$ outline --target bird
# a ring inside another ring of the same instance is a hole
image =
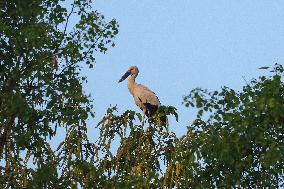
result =
[[[137,84],[135,81],[136,77],[138,76],[139,70],[137,66],[131,66],[125,73],[121,78],[119,81],[119,83],[123,81],[129,76],[130,76],[128,80],[128,87],[129,91],[132,95],[137,106],[143,111],[142,125],[143,127],[144,123],[145,115],[149,118],[150,118],[154,115],[158,108],[161,104],[158,98],[154,92],[147,87],[141,84]],[[166,117],[164,115],[161,119],[162,124],[165,125],[166,121]]]

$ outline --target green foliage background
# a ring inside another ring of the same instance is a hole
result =
[[[261,76],[248,82],[240,92],[226,87],[220,90],[211,92],[201,89],[193,89],[183,100],[184,106],[199,110],[196,118],[183,136],[178,137],[168,128],[161,125],[160,117],[166,115],[178,117],[175,107],[163,105],[145,128],[139,124],[143,115],[130,110],[118,115],[116,107],[109,108],[97,127],[100,131],[97,142],[91,143],[87,136],[86,118],[94,115],[91,98],[84,93],[81,85],[87,80],[80,73],[83,64],[93,67],[96,52],[105,53],[109,47],[114,46],[113,40],[119,31],[116,20],[106,21],[103,15],[92,9],[92,0],[61,1],[57,0],[13,0],[0,2],[0,115],[0,188],[170,188],[283,188],[284,118],[284,98],[283,69],[282,65],[277,64],[272,68],[262,67],[272,72],[267,76]],[[50,142],[58,133],[57,127],[66,129],[65,139],[56,147],[51,146]],[[74,25],[70,26],[69,20],[74,15],[79,21]],[[113,151],[114,142],[120,142],[117,150]]]

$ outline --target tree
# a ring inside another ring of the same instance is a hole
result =
[[[134,112],[128,111],[121,115],[115,115],[115,109],[110,109],[99,125],[101,129],[100,148],[104,153],[100,165],[105,172],[105,178],[108,184],[106,188],[278,188],[283,187],[284,155],[283,143],[284,107],[284,99],[283,66],[276,64],[272,71],[272,76],[260,76],[259,79],[254,79],[243,87],[242,91],[238,92],[225,86],[219,91],[210,92],[198,88],[191,91],[189,95],[184,97],[184,105],[198,108],[197,117],[189,127],[187,133],[179,138],[168,128],[163,128],[158,124],[157,115],[146,129],[139,125],[135,125],[134,118],[140,116]],[[158,113],[175,114],[175,107],[161,107]],[[117,151],[110,151],[113,141],[121,141]]]
[[[96,159],[95,144],[90,143],[86,135],[86,120],[88,116],[93,116],[91,100],[82,89],[82,84],[87,79],[80,74],[81,64],[87,64],[91,68],[95,60],[95,52],[106,52],[109,46],[114,46],[113,39],[118,32],[118,23],[114,20],[107,22],[103,15],[92,9],[93,0],[75,0],[69,3],[62,0],[15,0],[7,1],[0,1],[0,82],[1,86],[0,93],[0,122],[1,126],[0,145],[1,171],[0,182],[1,188],[70,188],[79,185],[86,187],[91,183],[97,182],[93,179],[96,170],[93,163]],[[59,145],[57,150],[50,147],[50,141],[57,133],[57,127],[65,128],[67,132],[65,140]],[[70,19],[75,16],[80,20],[71,26]],[[89,172],[86,176],[82,174],[87,168]]]
[[[163,180],[160,176],[163,172],[161,168],[162,164],[168,164],[171,160],[171,155],[173,152],[174,148],[173,144],[177,138],[174,132],[169,131],[168,124],[165,128],[161,120],[164,115],[174,115],[176,119],[178,119],[175,108],[170,106],[159,107],[158,111],[153,119],[149,121],[149,125],[145,128],[136,122],[137,119],[142,120],[141,114],[131,111],[127,111],[121,115],[116,115],[117,108],[115,107],[108,109],[107,113],[100,123],[98,125],[101,131],[98,145],[99,149],[102,153],[102,158],[98,165],[104,172],[106,183],[107,183],[104,188],[158,188],[163,185]],[[119,141],[120,144],[117,150],[112,149],[111,147],[113,143],[117,143]]]
[[[242,92],[237,92],[224,86],[221,91],[215,91],[210,93],[205,90],[197,89],[193,90],[184,100],[186,106],[196,106],[199,110],[198,115],[192,126],[188,128],[188,133],[181,138],[176,150],[178,153],[174,159],[181,163],[183,173],[178,179],[181,185],[194,187],[209,188],[215,187],[222,188],[278,188],[283,187],[284,155],[284,132],[283,128],[284,124],[284,96],[283,69],[282,65],[276,64],[272,70],[273,76],[260,76],[259,79],[253,79],[250,83],[243,87]],[[202,117],[204,111],[208,113]],[[263,67],[264,70],[269,67]]]
[[[86,79],[81,73],[81,64],[87,64],[91,68],[95,60],[95,52],[105,52],[109,46],[114,46],[113,40],[118,32],[118,23],[114,20],[107,22],[103,15],[92,9],[92,0],[73,0],[70,5],[66,1],[52,0],[13,0],[0,2],[0,84],[0,182],[1,188],[150,188],[283,188],[284,156],[284,129],[284,99],[283,66],[278,64],[271,70],[272,74],[254,79],[243,87],[242,92],[225,87],[218,91],[209,92],[198,88],[193,90],[184,99],[185,106],[197,108],[198,112],[196,118],[182,137],[177,137],[169,125],[162,126],[160,118],[165,115],[173,115],[178,118],[175,107],[162,105],[144,128],[140,123],[142,118],[141,114],[129,110],[119,115],[116,107],[109,108],[99,124],[100,134],[96,143],[91,143],[87,136],[86,118],[93,115],[92,99],[84,93],[82,86]],[[52,146],[50,141],[65,129],[65,139],[57,146]],[[78,22],[72,26],[69,20],[73,17],[78,18]]]

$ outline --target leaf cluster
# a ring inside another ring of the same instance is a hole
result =
[[[199,111],[196,119],[188,129],[188,133],[181,138],[181,142],[177,148],[180,153],[176,159],[184,165],[184,174],[181,180],[189,186],[196,187],[222,187],[229,188],[233,187],[250,188],[280,188],[283,184],[283,170],[284,144],[283,138],[284,98],[283,69],[282,65],[276,64],[272,70],[273,76],[262,76],[257,79],[253,79],[250,83],[243,87],[241,93],[225,87],[220,91],[209,92],[199,89],[192,90],[190,94],[183,99],[186,106],[190,106],[197,107]],[[192,180],[185,180],[190,176]]]

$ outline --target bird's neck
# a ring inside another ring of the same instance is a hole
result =
[[[131,75],[129,79],[128,80],[128,88],[131,94],[133,94],[133,91],[136,84],[135,81],[135,77],[136,79],[137,75]]]

